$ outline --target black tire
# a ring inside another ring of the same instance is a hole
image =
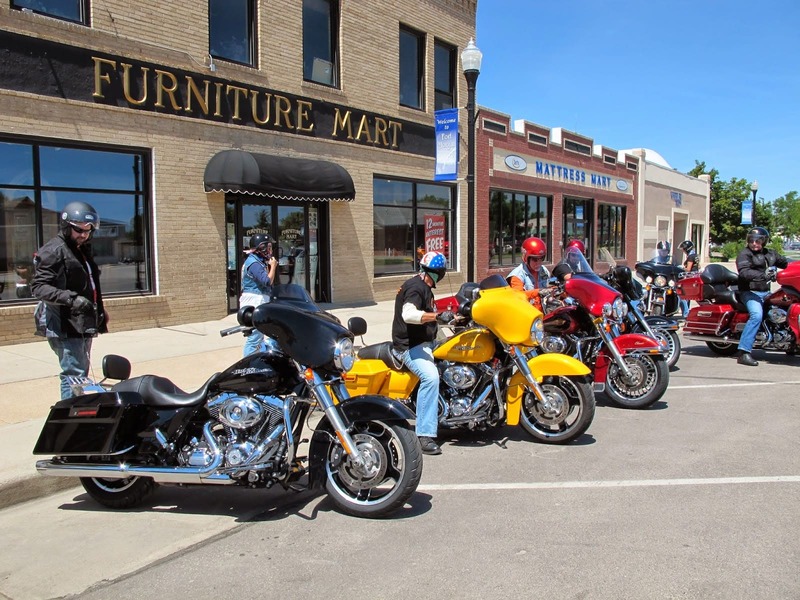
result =
[[[676,331],[665,330],[654,328],[653,331],[657,340],[661,343],[666,343],[668,350],[666,357],[667,364],[670,369],[677,364],[681,354],[682,347],[680,337]]]
[[[135,507],[154,491],[157,485],[150,477],[131,477],[124,479],[114,479],[81,477],[80,481],[87,493],[99,503],[110,508],[123,509]]]
[[[416,489],[421,479],[423,462],[421,448],[416,434],[405,425],[385,423],[377,420],[355,423],[350,432],[362,455],[370,458],[369,472],[363,473],[354,468],[350,459],[338,442],[332,442],[327,452],[325,461],[326,489],[331,499],[341,511],[357,517],[378,518],[387,516],[404,505]]]
[[[566,444],[580,437],[589,427],[593,420],[595,409],[595,400],[593,388],[587,376],[545,376],[541,384],[550,404],[545,407],[530,390],[526,390],[522,403],[520,423],[525,431],[537,441],[546,444]]]
[[[623,374],[613,361],[607,372],[605,392],[614,404],[624,408],[632,408],[639,409],[648,407],[660,399],[666,391],[669,381],[669,368],[663,355],[635,354],[622,357],[632,373],[632,379],[626,381]]]
[[[738,344],[711,342],[706,342],[707,347],[715,354],[719,356],[724,356],[728,357],[732,356],[736,354],[738,350]]]

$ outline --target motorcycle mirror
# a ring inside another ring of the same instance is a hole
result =
[[[352,317],[347,321],[347,326],[350,332],[357,336],[363,336],[367,331],[367,322],[361,317]]]

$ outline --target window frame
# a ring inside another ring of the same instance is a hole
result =
[[[521,243],[530,236],[542,238],[548,249],[545,262],[552,261],[552,196],[497,188],[491,188],[489,194],[488,240],[486,246],[489,250],[489,269],[507,268],[521,262]],[[506,235],[504,212],[510,212],[509,216],[512,226],[510,233]],[[509,211],[504,211],[500,204],[510,203]],[[532,201],[536,202],[536,209],[533,213]],[[525,222],[519,232],[520,222]],[[505,251],[506,246],[510,246],[509,252]],[[542,205],[544,205],[544,213],[542,216]],[[506,254],[510,255],[507,259]]]
[[[18,0],[10,0],[10,9],[17,10],[24,12],[29,12],[68,22],[86,26],[90,26],[89,19],[90,12],[89,7],[89,0],[75,0],[78,10],[78,19],[71,18],[55,14],[46,10],[33,8],[29,6],[22,6],[26,2]]]
[[[303,81],[338,89],[340,88],[340,75],[339,71],[340,59],[340,46],[339,42],[340,22],[340,5],[339,0],[302,0],[302,57]],[[329,59],[318,56],[312,56],[311,66],[307,67],[306,62],[306,55],[312,48],[313,40],[318,38],[317,34],[308,36],[306,29],[310,24],[307,20],[307,3],[312,1],[325,3],[328,9],[326,33],[329,37],[329,44],[327,50]],[[320,77],[314,78],[314,63],[318,60],[325,62],[330,65],[330,80],[326,81]]]
[[[398,43],[398,105],[408,108],[419,110],[425,110],[426,99],[425,96],[425,43],[426,35],[425,33],[402,24],[399,26]],[[416,50],[417,54],[416,59],[415,75],[416,83],[416,99],[417,105],[411,104],[404,100],[404,66],[408,68],[404,61],[403,40],[408,39],[408,35],[416,40]]]
[[[625,258],[625,249],[627,207],[623,205],[604,203],[598,203],[597,210],[597,249],[606,248],[614,259],[621,259]],[[612,230],[617,227],[619,227],[618,233]]]
[[[246,61],[241,61],[229,56],[214,52],[212,45],[212,3],[218,1],[221,3],[227,3],[231,0],[208,0],[208,48],[209,56],[215,59],[256,68],[257,64],[258,32],[257,21],[256,0],[245,0],[247,13],[247,33],[248,39],[246,40],[247,52],[249,59]]]
[[[434,38],[434,110],[442,110],[456,107],[456,99],[455,95],[456,83],[455,70],[456,72],[456,47],[441,40]],[[439,59],[443,52],[446,52],[448,61],[447,67],[449,68],[448,85],[449,89],[445,90],[438,87],[440,70],[442,66]],[[449,105],[445,102],[440,102],[440,99],[449,99]]]

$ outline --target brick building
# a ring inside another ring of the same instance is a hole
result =
[[[453,286],[462,280],[466,250],[466,185],[434,181],[434,110],[466,106],[466,84],[460,70],[460,51],[475,34],[476,0],[376,0],[367,3],[336,0],[217,0],[143,5],[115,0],[76,0],[72,2],[9,0],[0,5],[0,105],[3,113],[0,140],[0,344],[32,341],[34,300],[26,296],[30,259],[37,248],[56,233],[58,212],[72,199],[87,200],[97,208],[102,221],[93,243],[114,331],[216,319],[236,308],[239,273],[250,234],[267,231],[278,241],[282,282],[298,282],[321,302],[366,302],[390,298],[415,267],[416,250],[431,242],[426,222],[431,220],[447,253]],[[464,173],[466,152],[462,152],[459,171]]]

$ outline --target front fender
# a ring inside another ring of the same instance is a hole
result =
[[[591,370],[584,364],[573,357],[562,354],[546,353],[533,357],[527,361],[528,366],[538,382],[542,381],[545,376],[584,376],[590,374]],[[527,381],[522,373],[518,371],[511,378],[506,395],[506,420],[508,425],[515,425],[519,423],[521,408],[521,401],[527,386]]]
[[[657,340],[645,335],[635,333],[621,334],[613,339],[614,343],[621,354],[625,354],[631,352],[653,352],[651,351],[661,352],[661,347]]]
[[[378,420],[386,422],[397,421],[407,422],[415,418],[414,413],[407,407],[398,401],[380,395],[362,395],[349,398],[337,404],[336,409],[340,411],[345,424],[349,427],[355,422]],[[316,427],[309,445],[309,485],[314,485],[323,481],[325,477],[324,468],[326,457],[330,443],[336,439],[336,435],[327,416],[323,415]]]
[[[679,325],[676,320],[659,316],[650,315],[645,317],[645,320],[652,329],[659,329],[672,331],[676,331],[679,329]]]

